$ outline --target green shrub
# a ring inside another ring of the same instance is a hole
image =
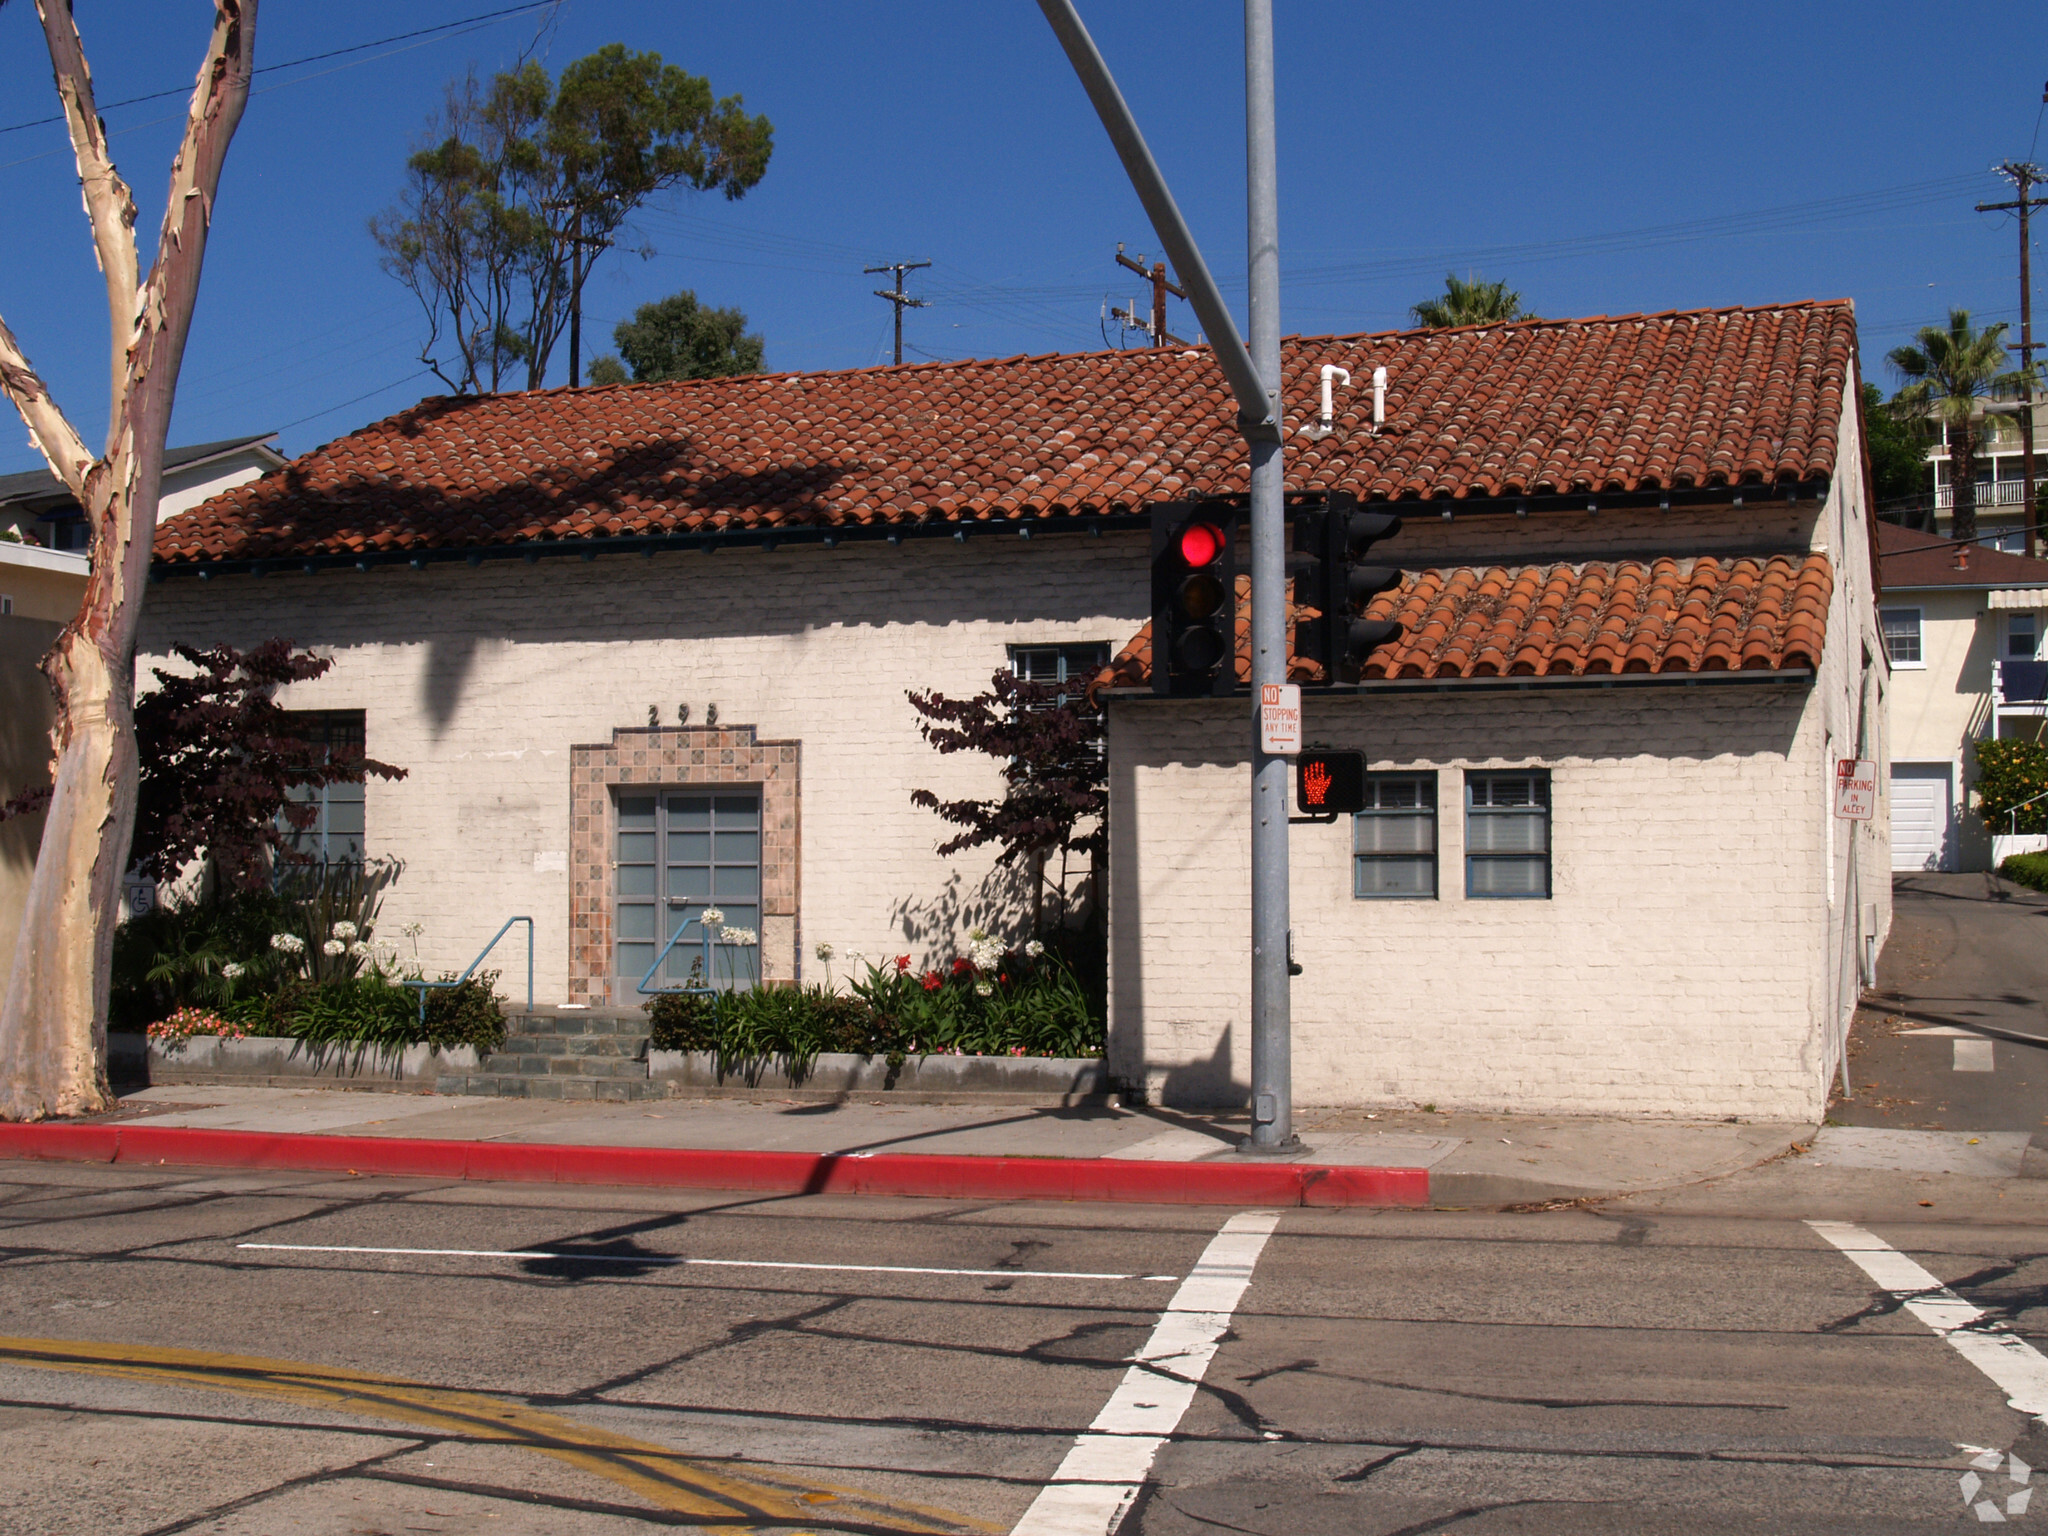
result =
[[[2048,853],[2013,854],[2000,863],[1998,872],[2001,876],[2016,883],[2039,891],[2048,892]]]
[[[942,970],[914,971],[907,956],[868,968],[851,982],[851,997],[820,986],[769,987],[719,994],[675,993],[659,995],[646,1004],[654,1049],[713,1051],[726,1063],[779,1059],[800,1074],[823,1052],[842,1052],[900,1060],[907,1055],[947,1053],[1056,1057],[1100,1056],[1105,1033],[1071,964],[1038,944],[1006,952],[1000,943],[977,935],[973,953]]]
[[[481,973],[454,987],[428,990],[424,1031],[420,1023],[418,990],[391,982],[374,970],[359,976],[316,981],[301,979],[276,988],[267,987],[238,997],[222,1012],[249,1034],[291,1038],[346,1047],[368,1046],[394,1051],[421,1042],[440,1047],[472,1045],[482,1054],[502,1045],[505,1031],[502,1001],[495,993],[496,972]],[[453,972],[440,979],[453,982]]]
[[[1978,787],[1985,824],[1994,835],[2048,832],[2048,798],[2034,799],[2048,794],[2048,747],[2039,742],[2017,739],[1980,740],[1974,744],[1978,763]]]
[[[268,939],[287,925],[290,904],[271,891],[236,893],[213,902],[167,903],[119,925],[114,939],[109,1018],[111,1028],[140,1032],[184,1006],[223,1011],[233,993],[257,988],[272,980],[275,962]],[[245,974],[239,979],[223,973],[227,966],[240,966]]]

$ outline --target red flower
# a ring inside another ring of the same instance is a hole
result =
[[[955,959],[952,966],[952,974],[957,977],[973,974],[974,968],[971,962],[964,957]]]
[[[1010,982],[1006,973],[999,973],[999,983],[1006,985]]]
[[[906,954],[895,958],[895,964],[898,974],[904,974],[910,969],[911,957]]]
[[[943,979],[938,971],[927,971],[922,978],[923,989],[928,992],[938,990],[943,984]]]

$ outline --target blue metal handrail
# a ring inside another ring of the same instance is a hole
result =
[[[636,987],[636,991],[642,995],[705,994],[718,995],[711,973],[712,961],[712,940],[709,925],[702,926],[703,984],[699,986],[663,987],[650,987],[650,983],[693,919],[688,914],[687,904],[684,919],[661,950]],[[702,910],[712,910],[710,903],[699,903]]]
[[[431,982],[418,978],[405,979],[402,984],[417,989],[419,994],[419,1024],[424,1033],[426,992],[432,989],[453,989],[462,986],[514,924],[524,922],[528,929],[528,972],[527,1007],[530,1013],[533,1007],[534,952],[534,920],[527,916],[515,916],[508,919],[493,938],[456,980]]]

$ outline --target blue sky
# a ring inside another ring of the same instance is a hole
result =
[[[1866,360],[1889,389],[1882,353],[1954,305],[2017,324],[2016,235],[2008,219],[1970,209],[2009,194],[1988,168],[2005,157],[2040,156],[2048,6],[1946,7],[1894,3],[1472,4],[1456,8],[1278,0],[1283,330],[1307,334],[1393,328],[1453,270],[1509,279],[1537,314],[1567,316],[1846,296],[1857,300]],[[586,356],[634,306],[683,288],[746,312],[774,369],[839,369],[887,361],[890,313],[861,266],[898,258],[932,260],[910,285],[933,302],[906,320],[912,360],[1096,349],[1104,298],[1128,303],[1138,285],[1111,260],[1118,240],[1145,254],[1157,245],[1064,58],[1031,0],[853,5],[565,0],[542,46],[555,67],[611,41],[657,51],[774,120],[777,149],[765,180],[742,202],[678,195],[643,210],[635,229],[655,256],[608,252],[586,291]],[[416,357],[425,332],[414,300],[380,270],[365,224],[396,193],[405,154],[450,77],[501,68],[535,39],[537,11],[263,74],[229,158],[172,434],[174,444],[280,429],[285,450],[299,453],[437,391]],[[1244,259],[1241,7],[1223,0],[1145,6],[1081,1],[1227,296],[1241,307]],[[90,442],[106,430],[105,309],[61,126],[0,130],[0,311]],[[76,0],[102,101],[190,87],[211,13],[207,0]],[[497,10],[513,0],[264,0],[257,63],[271,66]],[[183,103],[176,97],[106,112],[152,248]],[[32,5],[0,8],[0,129],[51,113],[56,99]],[[0,474],[39,465],[18,420],[0,434]]]

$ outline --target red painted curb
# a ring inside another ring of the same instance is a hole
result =
[[[1288,1163],[1189,1163],[893,1153],[834,1154],[537,1144],[237,1131],[104,1122],[88,1124],[0,1124],[0,1157],[336,1172],[432,1178],[696,1188],[786,1195],[824,1193],[979,1199],[1164,1203],[1248,1206],[1416,1206],[1429,1204],[1429,1172],[1419,1168],[1337,1167]]]

